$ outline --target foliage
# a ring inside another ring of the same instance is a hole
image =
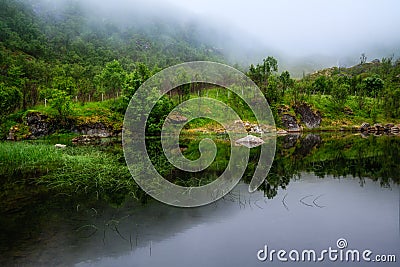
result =
[[[208,60],[221,61],[221,55],[216,51],[194,39],[192,31],[175,24],[176,30],[168,32],[170,38],[165,42],[163,32],[168,30],[160,20],[146,26],[146,29],[132,25],[125,27],[120,27],[103,18],[89,15],[84,11],[86,3],[69,0],[55,9],[41,1],[0,0],[0,83],[4,83],[6,87],[16,87],[22,92],[22,108],[26,109],[44,101],[42,91],[56,89],[64,91],[75,100],[82,102],[101,100],[102,93],[106,94],[103,98],[113,98],[123,93],[130,97],[138,87],[160,67],[165,67],[190,60]]]
[[[126,81],[127,75],[121,65],[116,59],[112,61],[107,63],[101,73],[95,77],[95,78],[99,84],[100,92],[116,97],[117,93],[120,93],[123,89],[125,85]]]
[[[0,83],[0,119],[4,116],[5,116],[13,112],[20,107],[20,106],[22,102],[22,93],[15,87],[9,87],[4,84],[5,83]]]
[[[290,88],[294,85],[294,81],[295,80],[291,79],[290,74],[288,71],[283,71],[279,77],[280,85],[282,93],[282,98],[284,95],[286,90]]]
[[[338,110],[342,110],[346,101],[347,100],[350,86],[346,82],[340,81],[336,81],[332,89],[331,95],[331,99],[333,103]]]
[[[385,90],[383,98],[383,107],[385,114],[388,118],[399,118],[400,116],[400,87],[387,87]]]
[[[164,96],[156,103],[156,104],[152,110],[147,121],[146,128],[146,132],[151,135],[160,134],[161,132],[162,127],[167,116],[171,111],[173,107],[173,103],[172,102],[168,97]]]
[[[278,71],[278,65],[277,61],[274,57],[270,56],[266,57],[268,58],[263,59],[263,63],[262,64],[258,64],[255,66],[252,64],[250,65],[249,70],[247,74],[260,88],[264,88],[266,87],[268,83],[268,79],[274,72]]]
[[[317,92],[323,94],[330,94],[332,90],[333,85],[333,81],[328,77],[324,76],[319,76],[314,80],[312,85],[315,92]]]
[[[55,88],[52,92],[51,98],[49,100],[51,107],[55,109],[60,117],[63,118],[70,114],[72,102],[70,96],[64,91],[59,90]]]
[[[365,79],[363,81],[365,85],[365,89],[367,93],[368,96],[373,97],[377,97],[378,94],[381,93],[382,90],[384,86],[384,83],[382,79],[377,75],[373,75],[373,76],[368,77]]]

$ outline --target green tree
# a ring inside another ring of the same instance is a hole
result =
[[[190,95],[190,78],[189,76],[183,68],[182,69],[178,69],[177,72],[175,79],[177,84],[181,84],[181,85],[177,87],[179,98],[179,102],[181,103],[186,100],[189,99]]]
[[[384,83],[382,79],[377,75],[373,75],[364,79],[363,82],[365,84],[365,88],[368,96],[377,98],[378,95],[382,90],[384,86]]]
[[[126,84],[123,91],[124,97],[129,101],[136,91],[147,79],[151,77],[152,73],[146,64],[142,63],[143,62],[139,62],[135,64],[135,68],[132,72],[127,75]]]
[[[287,71],[283,71],[279,77],[279,79],[281,86],[282,94],[282,98],[284,95],[286,90],[294,85],[294,80],[290,78],[290,73]]]
[[[150,114],[146,124],[146,131],[151,134],[160,134],[162,127],[167,116],[172,110],[173,108],[173,104],[171,100],[167,97],[164,95],[161,99],[157,101],[156,105],[153,108]]]
[[[334,105],[338,110],[342,110],[347,99],[350,86],[346,83],[337,83],[333,86],[331,94],[331,100]]]
[[[382,105],[385,115],[388,118],[400,118],[400,87],[388,86],[386,87],[384,93]]]
[[[313,82],[312,84],[313,90],[324,95],[325,94],[330,94],[333,84],[332,80],[328,77],[324,76],[318,76]]]
[[[50,106],[56,110],[60,118],[65,119],[70,113],[72,109],[72,105],[71,96],[69,95],[64,91],[56,89],[53,89],[51,93],[52,94],[50,99],[49,100]]]
[[[265,94],[265,96],[267,100],[270,104],[274,104],[279,103],[281,99],[281,95],[278,90],[278,86],[279,80],[278,76],[272,75],[268,78],[267,88]]]
[[[107,63],[105,67],[102,72],[98,76],[98,80],[100,84],[101,91],[115,98],[123,90],[126,83],[127,74],[117,59]]]
[[[9,114],[13,112],[17,109],[20,108],[22,101],[22,93],[15,87],[9,87],[4,84],[5,83],[0,83],[0,118]]]
[[[265,90],[267,86],[270,75],[278,71],[278,64],[277,60],[273,57],[269,56],[265,59],[263,59],[263,63],[261,65],[257,64],[255,67],[252,63],[250,66],[249,71],[247,74],[258,86]]]

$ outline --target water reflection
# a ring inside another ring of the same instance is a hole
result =
[[[0,221],[0,265],[5,266],[13,265],[34,266],[183,266],[262,266],[270,263],[257,261],[256,252],[266,244],[275,249],[323,249],[334,244],[339,237],[346,238],[352,248],[370,249],[377,253],[394,253],[400,259],[398,252],[399,242],[399,158],[400,138],[371,136],[365,140],[357,135],[308,134],[279,137],[276,156],[267,180],[260,190],[252,194],[248,194],[248,185],[258,159],[258,148],[251,149],[250,160],[244,181],[235,190],[219,201],[205,207],[190,209],[174,208],[149,199],[146,205],[131,200],[117,206],[111,205],[110,201],[93,199],[88,196],[68,195],[45,191],[21,200],[16,208],[2,207]],[[221,138],[217,144],[219,152],[217,159],[209,170],[204,172],[211,180],[222,171],[229,157],[229,150],[224,148],[225,139]],[[183,178],[184,173],[168,167],[159,156],[158,160],[171,180],[175,177],[182,178],[181,184],[188,183]],[[196,139],[182,138],[183,152],[195,157]],[[295,263],[296,266],[309,266],[309,263]],[[341,266],[326,261],[325,266]],[[152,144],[157,152],[157,142],[153,140]],[[201,175],[193,177],[202,179]]]

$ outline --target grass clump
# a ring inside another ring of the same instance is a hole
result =
[[[140,190],[132,178],[126,165],[123,156],[121,148],[114,149],[97,147],[72,147],[70,146],[65,149],[58,149],[49,144],[34,142],[2,142],[0,145],[0,177],[3,183],[12,183],[28,181],[35,184],[44,186],[48,189],[69,194],[87,194],[99,198],[108,199],[112,198],[114,202],[121,202],[129,195],[136,197]]]

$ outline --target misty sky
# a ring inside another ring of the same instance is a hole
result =
[[[396,0],[331,0],[327,1],[321,0],[276,0],[272,1],[266,0],[166,0],[178,7],[189,10],[201,18],[220,21],[224,24],[227,30],[245,31],[253,36],[260,42],[287,55],[302,56],[323,54],[339,56],[343,53],[354,53],[358,55],[363,52],[373,55],[375,50],[379,50],[378,55],[387,52],[387,56],[398,53],[400,48],[400,1]]]
[[[162,21],[167,27],[170,19],[169,30],[181,27],[186,28],[187,25],[196,25],[194,35],[203,43],[219,49],[231,63],[235,62],[247,66],[251,63],[258,63],[268,56],[274,56],[279,60],[280,70],[287,69],[297,76],[325,67],[337,66],[348,67],[359,63],[361,53],[366,53],[368,61],[378,58],[394,56],[395,60],[400,57],[400,0],[112,0],[85,0],[84,3],[89,13],[94,12],[95,16],[101,18],[108,17],[121,25],[133,25],[144,28],[155,20]],[[35,0],[46,2],[51,5],[59,4],[69,0]]]

